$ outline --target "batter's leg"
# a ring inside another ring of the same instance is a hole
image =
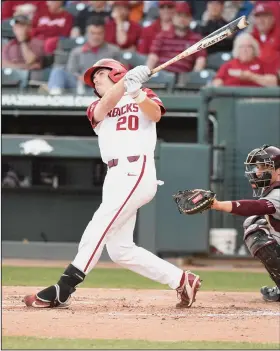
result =
[[[176,289],[182,301],[176,305],[179,308],[190,307],[195,300],[195,296],[201,284],[201,282],[198,276],[190,272],[185,272],[181,269],[157,256],[143,248],[136,245],[133,241],[133,232],[136,220],[136,213],[127,220],[127,221],[118,231],[108,237],[106,245],[108,253],[111,259],[123,267],[135,272],[154,281],[169,285],[171,289]]]

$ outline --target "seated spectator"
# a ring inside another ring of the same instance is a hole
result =
[[[224,1],[223,16],[224,19],[228,22],[230,22],[237,18],[244,15],[248,18],[253,9],[254,6],[253,1],[249,0],[234,0],[232,1]],[[207,19],[207,10],[203,15],[202,19],[204,23]]]
[[[162,31],[158,33],[153,42],[147,62],[147,66],[152,69],[152,68],[165,62],[172,58],[197,42],[202,38],[200,34],[192,32],[189,28],[189,26],[192,19],[189,4],[182,2],[176,4],[176,11],[173,17],[173,27],[168,31]],[[166,70],[177,73],[189,72],[193,70],[198,71],[202,70],[205,66],[206,62],[206,51],[202,50],[190,56],[180,60],[167,67]]]
[[[279,23],[276,22],[276,20],[273,7],[271,5],[269,1],[264,3],[260,3],[255,7],[254,12],[255,23],[254,28],[252,34],[259,44],[260,48],[260,58],[274,67],[279,63],[280,49],[280,30]]]
[[[31,22],[27,16],[20,15],[15,17],[12,21],[12,27],[15,37],[15,39],[10,40],[7,44],[2,47],[2,68],[28,69],[41,69],[42,60],[44,55],[44,43],[41,39],[31,37]]]
[[[223,19],[222,14],[223,14],[224,2],[223,0],[221,1],[211,0],[207,2],[207,20],[203,26],[201,26],[198,30],[204,38],[206,36],[227,24],[228,22]],[[207,53],[210,54],[218,52],[223,52],[232,51],[233,39],[232,37],[229,37],[207,48]]]
[[[49,8],[45,11],[40,11],[34,16],[32,25],[33,29],[32,31],[32,35],[40,39],[45,40],[45,52],[49,54],[53,53],[56,48],[57,43],[60,37],[69,37],[72,26],[73,18],[71,14],[64,10],[63,5],[63,1],[55,1],[47,1],[47,6]]]
[[[135,50],[139,39],[141,35],[141,26],[137,23],[129,20],[129,13],[130,9],[128,1],[114,1],[111,15],[112,19],[106,23],[105,30],[105,40],[109,43],[111,43],[119,46],[120,48],[130,50]]]
[[[86,25],[88,19],[95,16],[103,19],[106,20],[108,19],[110,15],[110,11],[108,5],[107,7],[106,1],[90,1],[90,5],[86,7],[86,8],[79,12],[75,19],[74,26],[71,31],[71,37],[74,38],[85,35]]]
[[[153,22],[149,27],[143,28],[140,39],[138,45],[137,51],[143,55],[149,54],[150,50],[153,40],[157,34],[161,31],[166,31],[171,29],[172,25],[172,18],[175,12],[175,1],[159,1],[159,18]]]
[[[83,75],[86,70],[87,69],[100,59],[108,57],[115,59],[119,59],[120,49],[116,46],[106,43],[104,39],[105,33],[105,26],[104,21],[100,18],[93,17],[89,19],[86,28],[86,33],[87,41],[83,46],[75,48],[71,51],[69,57],[66,68],[53,68],[50,75],[48,85],[48,89],[51,94],[61,94],[64,89],[76,89],[79,80],[83,85]]]
[[[221,66],[217,74],[212,83],[215,86],[249,86],[253,87],[270,86],[276,86],[277,82],[276,71],[259,58],[259,46],[257,41],[248,33],[243,33],[236,37],[234,42],[233,55],[234,58]]]
[[[13,17],[18,14],[26,15],[31,19],[38,9],[39,6],[42,11],[42,9],[46,9],[46,1],[29,1],[31,0],[24,1],[20,0],[22,1],[8,1],[2,2],[2,20],[8,19]]]

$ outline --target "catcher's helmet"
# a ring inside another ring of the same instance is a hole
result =
[[[95,85],[93,81],[93,76],[96,71],[103,68],[111,70],[108,76],[114,83],[117,83],[127,72],[127,70],[125,66],[119,62],[113,59],[107,58],[98,61],[84,73],[84,82],[88,85],[92,87],[93,87],[95,94],[100,97],[95,88]]]
[[[274,146],[264,145],[262,147],[252,150],[248,155],[245,162],[245,175],[248,179],[253,188],[253,195],[257,197],[261,196],[266,188],[270,186],[272,176],[272,172],[279,168],[280,168],[280,149]],[[258,168],[257,166],[262,166],[263,170]],[[257,176],[257,172],[259,173]]]

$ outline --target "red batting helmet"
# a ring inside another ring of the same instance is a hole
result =
[[[84,73],[84,82],[88,85],[92,87],[93,87],[95,94],[100,97],[95,88],[95,85],[93,81],[93,76],[96,71],[103,68],[111,70],[108,76],[114,83],[116,83],[121,79],[122,79],[127,72],[127,70],[125,66],[119,62],[113,59],[106,58],[98,61]]]

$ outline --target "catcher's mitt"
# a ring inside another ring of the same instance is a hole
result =
[[[173,195],[174,200],[176,203],[180,213],[188,214],[192,214],[201,213],[206,210],[210,209],[214,201],[216,194],[209,190],[197,189],[192,190],[188,190],[180,191]]]

